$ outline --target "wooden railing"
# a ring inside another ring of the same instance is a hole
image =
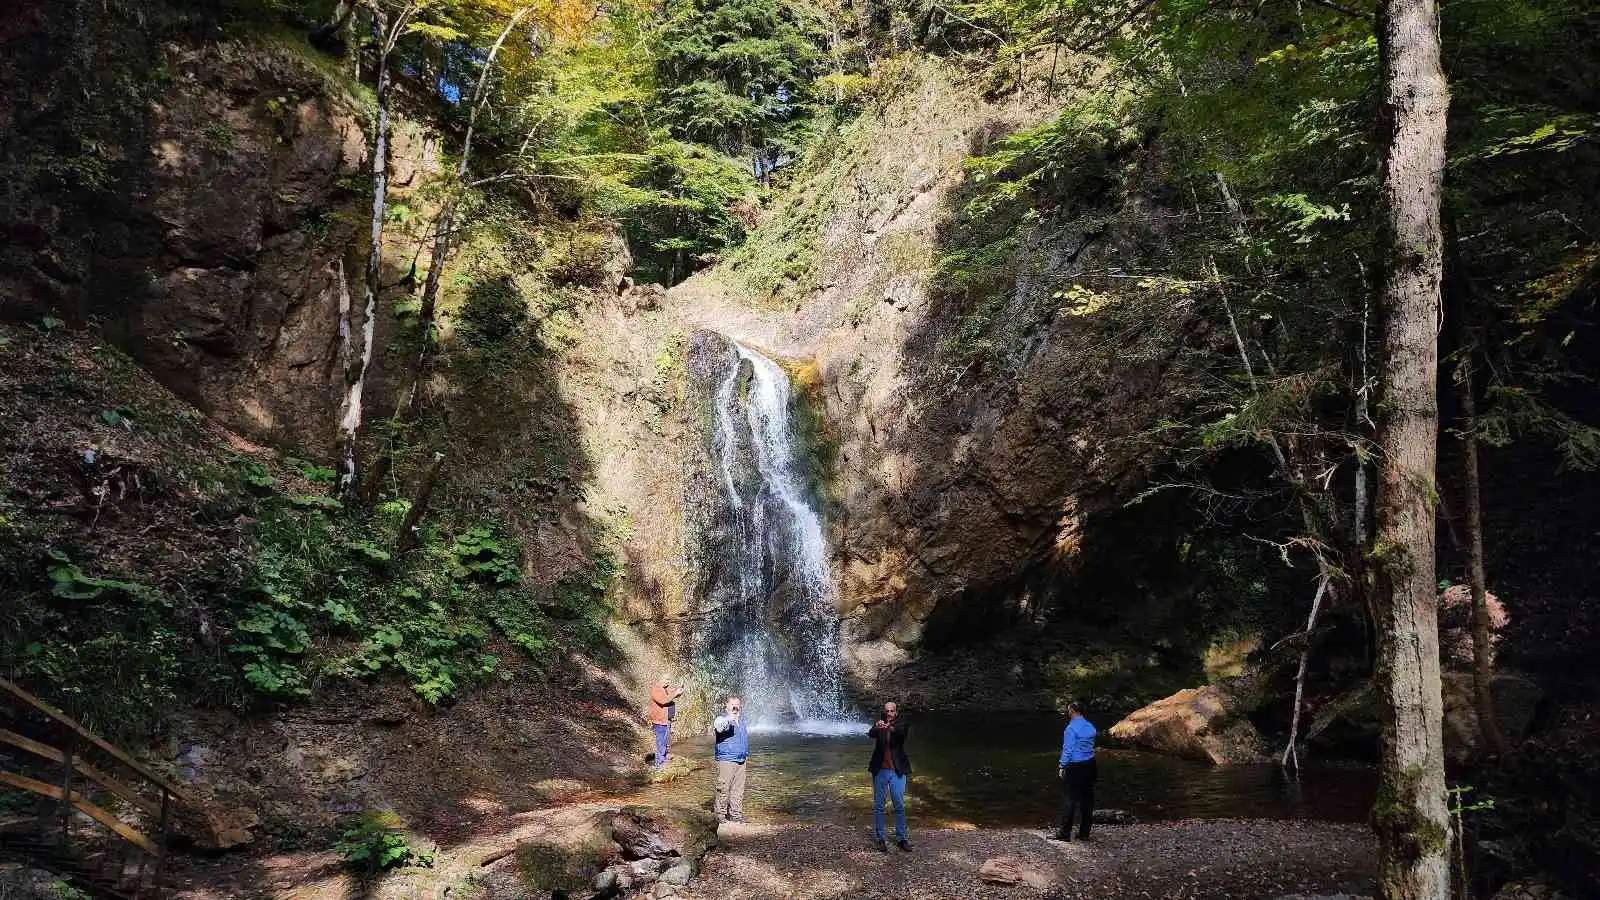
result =
[[[39,797],[37,816],[0,823],[0,850],[9,850],[83,880],[87,887],[105,896],[140,898],[160,896],[176,804],[194,805],[193,796],[47,703],[8,680],[0,678],[0,713],[9,714],[11,728],[0,728],[0,787],[13,788]],[[106,852],[106,840],[74,839],[75,812],[84,815],[111,836],[112,852]],[[105,796],[125,807],[121,815],[107,808]],[[116,777],[95,764],[90,757],[119,771]],[[138,864],[130,866],[130,852]]]

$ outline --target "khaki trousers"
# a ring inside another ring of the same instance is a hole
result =
[[[742,817],[742,801],[745,793],[746,777],[746,764],[741,762],[718,761],[716,765],[717,771],[717,781],[714,811],[721,818]]]

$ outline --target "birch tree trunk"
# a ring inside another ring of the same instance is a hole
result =
[[[1499,758],[1505,751],[1505,742],[1499,727],[1493,696],[1493,628],[1488,607],[1484,553],[1477,410],[1471,344],[1462,349],[1467,355],[1460,368],[1460,388],[1463,422],[1464,489],[1469,543],[1469,572],[1472,606],[1473,680],[1475,704],[1481,740],[1488,753]]]
[[[386,206],[390,81],[389,56],[403,23],[404,16],[391,27],[388,15],[381,2],[372,2],[370,6],[372,36],[379,47],[376,81],[376,113],[375,134],[371,157],[373,186],[370,245],[365,274],[361,355],[346,372],[347,391],[340,423],[342,454],[339,485],[341,495],[349,497],[357,486],[358,441],[363,418],[363,397],[365,381],[372,359],[375,335],[377,296],[381,274],[383,229]]]
[[[1441,306],[1442,242],[1440,215],[1448,95],[1441,64],[1436,0],[1385,0],[1379,11],[1378,30],[1387,144],[1383,167],[1385,263],[1380,299],[1385,324],[1375,542],[1372,552],[1379,649],[1375,678],[1381,709],[1380,785],[1372,819],[1379,843],[1379,895],[1387,900],[1449,900],[1449,829],[1443,763],[1442,716],[1434,547],[1437,439],[1437,336]]]

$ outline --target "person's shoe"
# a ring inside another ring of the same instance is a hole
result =
[[[911,852],[913,848],[908,840],[902,839],[898,841],[898,848],[905,852]]]
[[[1058,831],[1052,835],[1051,839],[1056,841],[1065,842],[1071,842],[1071,834],[1064,832]]]
[[[877,849],[883,853],[888,853],[889,849],[887,841],[880,838],[877,842]]]
[[[1090,842],[1090,836],[1085,833],[1079,833],[1076,839],[1080,842]]]

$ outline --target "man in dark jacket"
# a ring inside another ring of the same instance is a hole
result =
[[[884,704],[882,717],[874,725],[868,735],[876,742],[868,768],[873,780],[874,798],[874,821],[878,850],[888,852],[885,829],[884,802],[892,797],[895,811],[897,845],[904,851],[911,851],[904,808],[906,783],[911,767],[904,748],[908,727],[904,721],[899,719],[897,704],[891,701]]]

